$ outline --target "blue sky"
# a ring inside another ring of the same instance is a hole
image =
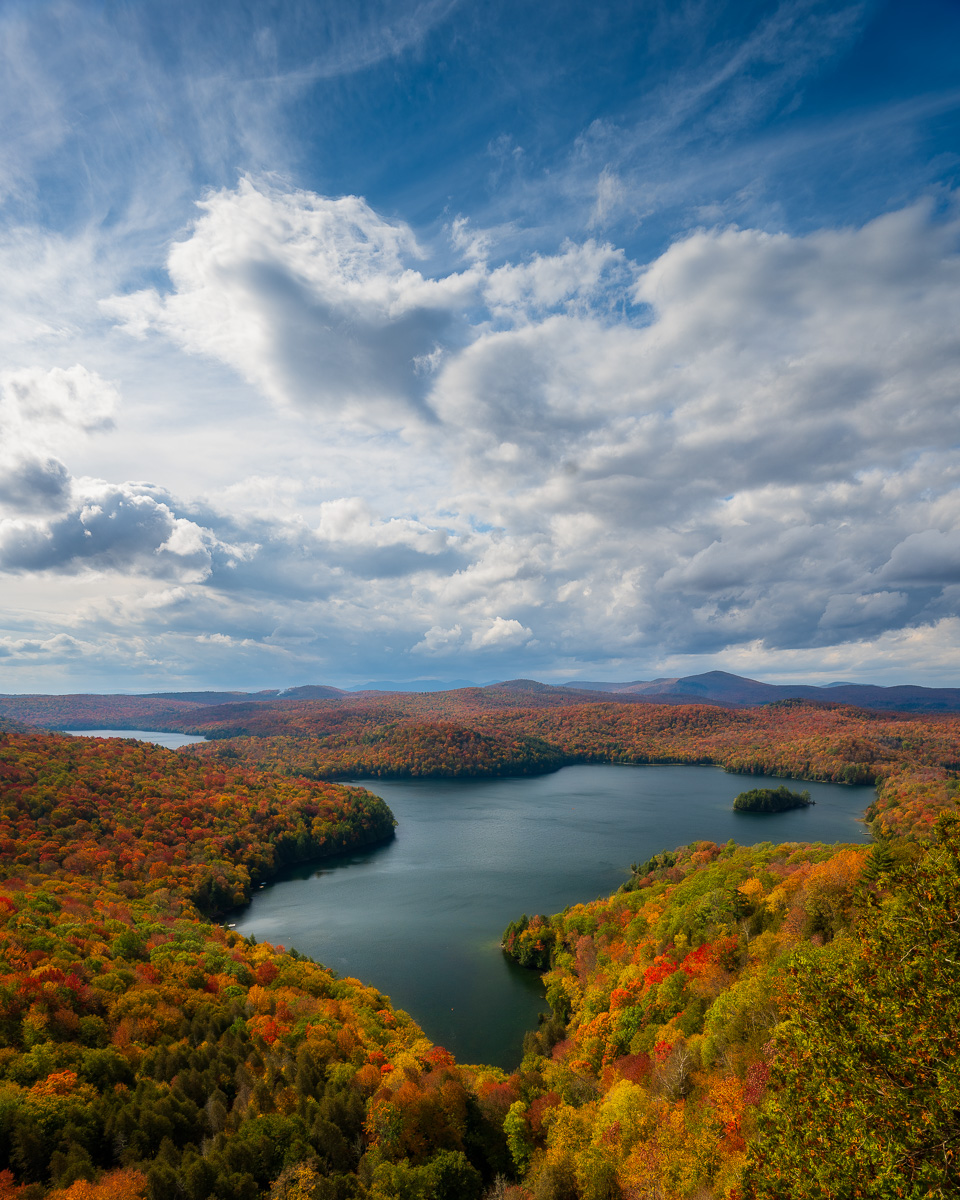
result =
[[[960,654],[958,170],[960,166],[960,8],[953,3],[413,3],[33,3],[0,3],[0,345],[0,690],[15,692],[351,684],[370,679],[636,679],[722,668],[773,680],[956,683]]]

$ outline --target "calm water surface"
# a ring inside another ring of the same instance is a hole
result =
[[[399,823],[395,842],[373,850],[345,855],[287,873],[281,880],[258,891],[251,905],[234,917],[239,932],[300,950],[342,974],[375,985],[417,1020],[430,1038],[450,1049],[462,1062],[487,1062],[513,1069],[519,1062],[523,1035],[547,1008],[537,974],[509,964],[498,948],[503,928],[520,914],[552,913],[611,892],[628,878],[630,864],[695,840],[863,842],[868,838],[859,819],[875,793],[872,788],[785,781],[796,789],[808,788],[816,806],[769,815],[735,813],[730,806],[738,791],[785,782],[766,777],[732,775],[712,767],[584,765],[540,777],[490,780],[359,781],[387,801]]]
[[[78,736],[108,738],[131,738],[155,744],[166,748],[177,749],[183,746],[208,740],[204,737],[196,734],[190,735],[160,731],[126,730],[69,730],[59,731],[71,736]]]

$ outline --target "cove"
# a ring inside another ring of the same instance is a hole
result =
[[[874,796],[874,788],[805,782],[815,806],[776,814],[734,813],[731,803],[740,791],[792,782],[764,776],[734,776],[714,767],[577,765],[544,776],[477,780],[357,780],[388,802],[399,824],[395,842],[296,868],[257,892],[251,904],[234,918],[238,932],[299,950],[338,972],[377,987],[416,1019],[428,1036],[467,1063],[489,1063],[513,1070],[520,1062],[523,1036],[546,1008],[538,975],[507,962],[498,947],[503,928],[521,914],[552,913],[611,892],[628,878],[630,864],[698,839],[749,844],[764,841],[865,842],[869,837],[859,819]]]

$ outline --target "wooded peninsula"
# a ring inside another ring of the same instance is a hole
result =
[[[257,1200],[607,1200],[808,1197],[953,1197],[960,1185],[960,1073],[953,1044],[960,1011],[955,964],[960,954],[960,716],[881,712],[816,701],[790,701],[753,708],[585,700],[523,683],[455,692],[216,703],[158,697],[0,697],[0,1200]],[[344,979],[294,950],[247,940],[221,924],[225,913],[287,865],[392,838],[395,821],[384,803],[346,778],[536,774],[579,762],[715,764],[736,772],[876,785],[868,845],[691,843],[637,864],[616,894],[554,914],[517,916],[503,936],[506,954],[544,975],[551,1014],[528,1038],[515,1071],[457,1062],[367,980]],[[72,739],[53,729],[142,727],[202,733],[213,740],[174,752],[131,740]]]

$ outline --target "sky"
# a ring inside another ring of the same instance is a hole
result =
[[[775,682],[957,685],[960,680],[960,7],[955,0],[595,0],[90,1],[0,0],[0,691],[9,693],[352,686],[371,680],[636,680],[721,669]]]

